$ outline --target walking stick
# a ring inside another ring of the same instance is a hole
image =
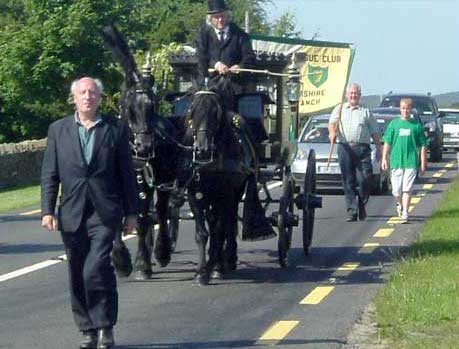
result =
[[[336,137],[339,131],[339,124],[341,120],[342,115],[342,111],[344,102],[344,99],[342,99],[339,112],[338,118],[336,124],[335,126],[334,124],[335,132],[335,138],[332,140],[331,141],[330,150],[328,156],[326,168],[328,169],[330,164],[333,153],[336,140]]]

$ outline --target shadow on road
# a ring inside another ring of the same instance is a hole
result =
[[[0,254],[18,254],[35,253],[64,251],[64,248],[62,244],[16,244],[12,245],[0,243]]]
[[[204,349],[212,349],[216,348],[220,349],[231,348],[243,348],[247,347],[260,348],[265,348],[273,345],[270,341],[262,342],[251,340],[237,340],[233,341],[225,341],[203,342],[162,343],[154,344],[156,343],[135,345],[136,344],[128,345],[117,345],[117,349],[197,349],[195,348]],[[327,344],[341,345],[346,343],[344,341],[336,339],[312,339],[310,340],[283,340],[278,344],[283,345],[293,345],[297,346],[301,345],[322,344]],[[278,342],[274,342],[275,345]]]

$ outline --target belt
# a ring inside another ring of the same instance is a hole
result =
[[[352,142],[348,142],[350,143],[346,143],[351,147],[360,146],[367,146],[370,144],[366,143]]]

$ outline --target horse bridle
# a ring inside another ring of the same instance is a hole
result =
[[[210,138],[209,150],[210,148],[210,158],[207,160],[199,160],[197,156],[198,147],[195,145],[197,141],[199,133],[207,132],[204,130],[199,130],[193,129],[192,123],[192,121],[190,118],[188,126],[194,130],[192,131],[193,140],[192,155],[193,163],[198,165],[198,167],[207,165],[214,162],[214,155],[216,150],[215,135]],[[195,95],[211,95],[219,99],[220,97],[216,92],[203,90],[195,93]],[[219,115],[222,115],[222,108],[220,103],[216,103],[218,110]],[[191,106],[190,109],[191,112]]]

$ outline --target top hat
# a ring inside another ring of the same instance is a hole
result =
[[[209,14],[213,14],[228,10],[227,6],[226,5],[225,0],[208,0],[208,9],[207,13]]]

